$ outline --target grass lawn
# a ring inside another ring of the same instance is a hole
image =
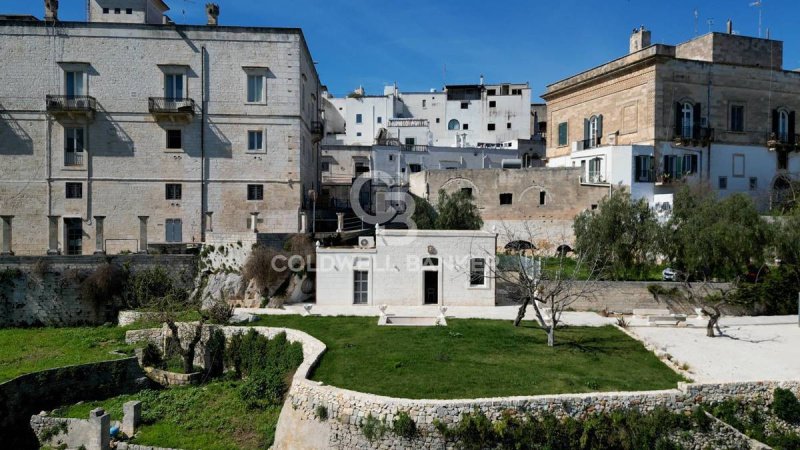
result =
[[[124,341],[126,328],[112,327],[78,327],[74,328],[30,328],[26,329],[12,328],[0,329],[0,383],[24,374],[58,367],[104,361],[120,358],[123,356],[111,354],[112,351],[121,350],[130,352],[131,348]]]
[[[258,324],[262,326],[286,327],[302,330],[323,341],[328,348],[312,378],[337,387],[393,397],[445,399],[606,391],[648,390],[674,388],[682,378],[662,363],[638,342],[611,326],[599,328],[565,328],[556,333],[556,348],[547,348],[545,333],[529,325],[517,328],[507,321],[479,320],[448,320],[448,327],[377,327],[377,318],[346,317],[264,316]]]
[[[256,410],[248,409],[237,393],[238,381],[218,381],[197,387],[181,387],[158,391],[143,391],[137,394],[112,398],[104,401],[83,403],[58,410],[55,415],[60,417],[87,418],[92,409],[102,407],[111,414],[113,420],[122,420],[122,406],[126,401],[142,400],[142,418],[144,423],[131,443],[161,447],[212,450],[243,449],[267,449],[273,442],[281,405]]]

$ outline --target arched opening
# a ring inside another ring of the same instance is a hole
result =
[[[448,122],[448,130],[459,130],[460,128],[460,123],[458,120],[454,119],[453,119]]]
[[[795,198],[792,183],[788,178],[781,176],[775,180],[771,195],[771,209],[776,210],[787,211],[794,207],[795,203]]]
[[[569,245],[563,244],[558,246],[556,250],[556,254],[559,256],[565,256],[569,253],[573,252],[573,250]]]
[[[682,108],[682,124],[681,122],[682,137],[690,140],[693,136],[694,114],[694,105],[689,102],[684,102]]]
[[[778,120],[778,138],[780,142],[789,142],[789,112],[785,110],[780,110]]]

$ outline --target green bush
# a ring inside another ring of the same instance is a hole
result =
[[[392,431],[397,435],[409,439],[413,438],[417,433],[417,429],[416,424],[406,411],[399,411],[392,425]]]
[[[105,304],[111,302],[113,298],[122,295],[124,290],[128,274],[118,266],[106,263],[98,267],[86,278],[80,283],[81,297],[96,304]]]
[[[233,368],[237,375],[246,377],[259,370],[267,369],[285,373],[295,369],[302,361],[303,357],[301,343],[288,343],[285,332],[278,334],[271,340],[251,329],[245,335],[237,334],[233,336],[227,346],[225,360],[229,367]]]
[[[178,287],[165,268],[160,265],[135,272],[130,276],[125,295],[128,307],[135,309],[180,310],[189,307],[189,295],[187,291]]]
[[[792,424],[800,424],[800,403],[795,395],[791,391],[786,389],[776,388],[774,392],[774,396],[772,406],[772,410],[775,415],[781,419]]]
[[[367,417],[361,422],[362,432],[368,441],[372,442],[383,437],[386,431],[386,426],[384,422],[379,420],[370,413],[369,413]]]
[[[273,370],[259,370],[245,379],[239,387],[238,393],[241,399],[250,409],[262,409],[272,406],[280,405],[287,388],[284,378],[284,374]]]
[[[225,338],[224,333],[218,329],[212,332],[206,345],[206,349],[210,358],[208,366],[206,370],[207,375],[214,377],[222,375],[224,368]]]
[[[328,408],[323,405],[318,405],[315,410],[315,414],[318,419],[322,421],[326,421],[328,418]]]
[[[159,368],[163,367],[163,358],[161,352],[156,345],[152,343],[148,343],[143,349],[142,358],[142,365],[145,367],[152,367]]]

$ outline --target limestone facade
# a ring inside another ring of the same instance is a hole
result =
[[[24,255],[52,253],[136,252],[146,250],[148,244],[168,242],[189,243],[205,241],[206,233],[299,232],[310,189],[318,189],[318,141],[321,136],[319,107],[320,83],[305,40],[300,29],[184,25],[147,23],[6,21],[0,21],[0,77],[5,81],[0,88],[0,214],[3,218],[3,251]]]
[[[629,187],[634,196],[648,199],[652,204],[659,203],[659,196],[671,194],[682,181],[705,182],[722,196],[738,192],[748,193],[764,210],[779,203],[783,185],[800,174],[795,111],[800,108],[800,72],[783,70],[783,43],[779,41],[719,33],[710,33],[676,46],[649,43],[649,31],[635,29],[633,38],[647,32],[646,46],[639,49],[632,44],[631,54],[549,85],[543,97],[547,102],[548,123],[547,154],[549,165],[581,167],[586,184],[620,184]]]

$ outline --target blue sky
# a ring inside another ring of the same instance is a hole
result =
[[[303,29],[323,82],[335,95],[342,96],[361,84],[371,93],[381,92],[384,84],[395,82],[405,91],[439,89],[446,83],[477,83],[480,74],[485,74],[487,82],[530,82],[536,100],[548,84],[626,54],[631,30],[641,24],[653,31],[653,42],[673,44],[691,39],[695,34],[695,10],[699,11],[698,34],[709,32],[708,19],[713,19],[712,30],[724,31],[728,17],[734,21],[734,31],[746,35],[758,36],[758,13],[749,0],[518,0],[490,2],[473,0],[410,0],[386,1],[364,0],[216,0],[221,9],[220,24],[287,27],[299,27]],[[764,33],[769,27],[771,37],[785,41],[784,69],[800,69],[800,0],[763,0]],[[168,14],[178,23],[205,23],[204,0],[166,0],[172,9]],[[0,0],[0,14],[31,14],[42,17],[43,0]],[[61,20],[85,20],[85,4],[82,0],[61,0]]]

